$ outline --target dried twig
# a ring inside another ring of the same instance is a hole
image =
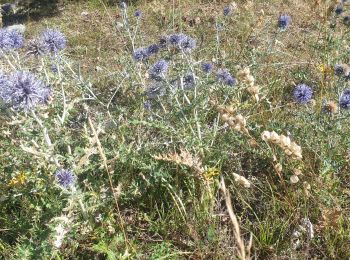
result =
[[[230,218],[232,222],[234,229],[234,236],[237,242],[238,246],[238,257],[243,260],[250,259],[250,249],[252,245],[252,235],[249,242],[247,247],[246,249],[245,244],[241,234],[238,220],[233,210],[230,194],[226,187],[223,177],[221,175],[221,189],[224,195],[225,200],[229,215]]]

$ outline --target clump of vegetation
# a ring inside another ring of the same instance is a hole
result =
[[[1,69],[0,74],[0,255],[6,259],[44,259],[48,258],[145,259],[218,258],[222,259],[279,258],[349,258],[350,231],[347,206],[349,202],[349,115],[350,101],[347,35],[350,6],[346,1],[285,2],[271,0],[272,9],[263,1],[235,3],[225,6],[194,1],[183,3],[156,1],[149,3],[106,5],[104,1],[90,1],[86,3],[68,3],[60,16],[27,23],[26,32],[22,26],[6,27],[0,30]]]

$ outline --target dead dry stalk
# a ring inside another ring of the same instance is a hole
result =
[[[224,179],[221,175],[221,189],[224,195],[225,200],[230,219],[231,219],[233,225],[234,231],[234,236],[236,240],[236,242],[238,246],[237,252],[238,258],[243,260],[250,259],[250,251],[252,244],[252,236],[250,236],[250,239],[248,244],[247,247],[246,247],[240,231],[240,228],[238,220],[234,212],[232,205],[230,194],[226,187],[224,180]]]

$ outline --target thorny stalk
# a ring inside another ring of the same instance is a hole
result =
[[[33,109],[31,112],[31,113],[36,122],[38,123],[42,130],[44,135],[44,139],[48,146],[52,157],[56,165],[57,166],[59,167],[60,165],[56,156],[55,157],[52,150],[53,146],[53,145],[47,129],[44,125],[42,121],[36,114]]]

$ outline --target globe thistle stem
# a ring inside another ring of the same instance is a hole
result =
[[[124,236],[125,244],[128,245],[128,241],[127,234],[126,234],[124,221],[121,215],[117,195],[115,192],[111,175],[107,162],[107,159],[102,146],[99,139],[98,134],[94,126],[90,117],[88,117],[88,123],[92,131],[96,141],[97,147],[98,150],[102,160],[103,166],[108,175],[109,183],[113,196],[115,203],[120,225],[121,228]]]
[[[127,12],[127,8],[123,8],[122,11],[122,15],[124,27],[125,27],[129,38],[131,42],[132,48],[133,53],[135,49],[135,45],[134,40],[135,39],[132,34],[130,28],[129,20]]]
[[[34,110],[31,110],[31,112],[32,116],[41,128],[43,132],[44,138],[45,141],[48,146],[51,154],[52,152],[53,145],[50,137],[51,136],[49,136],[47,128],[46,128],[41,120],[36,114]],[[52,153],[51,156],[52,157],[54,162],[56,166],[60,167],[60,165],[57,158]]]

